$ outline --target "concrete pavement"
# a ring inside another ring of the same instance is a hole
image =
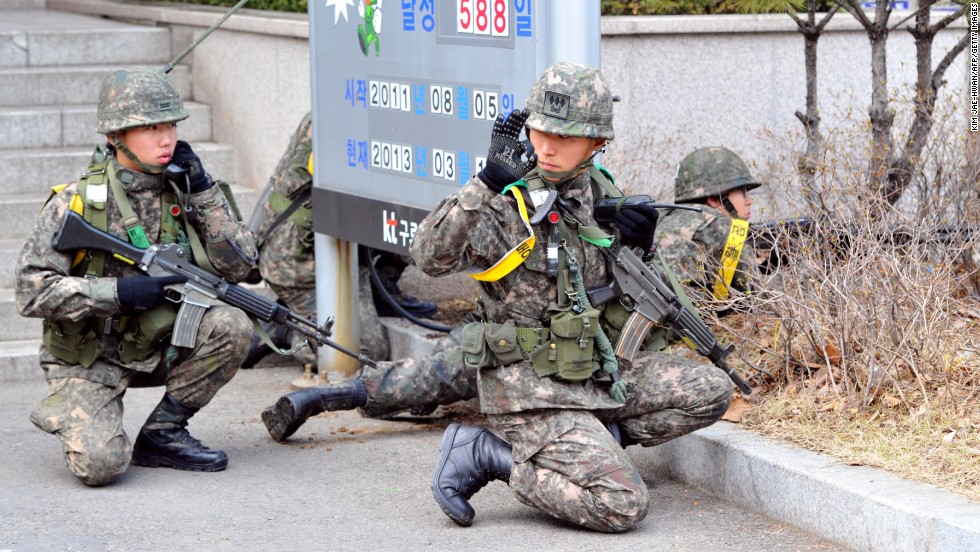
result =
[[[503,483],[491,483],[472,499],[477,515],[473,527],[461,528],[450,521],[432,500],[429,484],[442,432],[451,419],[438,416],[399,422],[365,419],[353,412],[330,413],[310,420],[288,444],[277,444],[269,438],[259,416],[261,409],[289,389],[289,381],[299,375],[295,368],[265,368],[241,371],[190,424],[190,431],[208,445],[225,450],[231,459],[227,471],[211,474],[133,467],[110,486],[89,489],[75,479],[64,466],[58,440],[33,428],[27,417],[46,391],[41,378],[0,378],[0,440],[7,445],[0,449],[0,551],[304,550],[622,550],[839,551],[847,549],[777,522],[708,493],[654,474],[645,474],[653,498],[649,515],[637,530],[623,535],[600,534],[568,526],[518,502]],[[158,389],[131,389],[126,396],[126,430],[132,437],[162,394]],[[452,409],[457,416],[474,417],[473,409],[461,404]]]

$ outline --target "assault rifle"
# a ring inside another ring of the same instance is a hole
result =
[[[825,218],[797,218],[785,220],[750,224],[749,239],[757,251],[765,259],[759,264],[760,271],[766,274],[788,263],[791,249],[798,247],[803,239],[810,240],[821,248],[826,262],[830,264],[841,261],[846,258],[851,249],[851,242],[859,233],[859,229]],[[950,226],[916,230],[898,229],[869,236],[877,243],[891,247],[903,247],[913,244],[937,244],[945,246],[964,243],[972,239],[978,233],[977,228]]]
[[[330,340],[334,319],[330,316],[321,327],[313,321],[297,315],[286,308],[238,285],[227,281],[193,264],[189,249],[177,244],[153,245],[144,250],[96,228],[88,223],[77,213],[70,210],[51,243],[56,251],[65,252],[84,250],[97,250],[105,252],[124,262],[134,265],[150,276],[178,275],[186,278],[186,282],[168,287],[167,299],[180,304],[171,339],[173,346],[194,347],[199,324],[206,310],[217,300],[242,310],[251,317],[288,327],[320,345],[327,345],[372,367],[377,364],[367,357],[352,351]]]
[[[613,281],[606,286],[601,286],[587,291],[591,303],[596,306],[618,297],[626,297],[633,305],[633,312],[622,329],[615,351],[616,356],[632,361],[654,324],[666,324],[695,347],[698,352],[724,371],[746,396],[753,390],[727,363],[726,359],[734,349],[734,344],[722,347],[712,332],[695,313],[685,307],[669,285],[646,265],[632,248],[619,246],[608,254],[612,259]],[[658,209],[686,209],[700,212],[701,208],[685,205],[656,203],[648,195],[633,195],[620,198],[604,198],[595,203],[594,216],[598,222],[611,223],[615,220],[615,212],[625,205],[647,203]],[[560,200],[558,205],[570,212]]]
[[[609,285],[586,290],[590,301],[595,307],[618,297],[626,297],[633,303],[633,312],[622,329],[615,351],[616,355],[627,360],[634,358],[654,324],[666,324],[695,347],[700,354],[711,360],[714,365],[723,370],[745,395],[752,394],[752,389],[728,364],[726,359],[734,349],[734,344],[722,347],[715,336],[697,315],[685,307],[668,284],[645,264],[633,249],[625,246],[614,248],[613,280]]]

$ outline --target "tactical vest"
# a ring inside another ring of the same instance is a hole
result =
[[[595,358],[595,341],[599,332],[600,317],[606,320],[609,326],[608,339],[615,343],[622,328],[632,312],[617,300],[607,304],[601,314],[595,307],[579,310],[570,305],[549,304],[547,327],[533,328],[516,327],[512,320],[501,324],[482,322],[473,323],[464,327],[461,344],[465,361],[470,367],[502,366],[529,358],[537,374],[542,377],[548,376],[567,381],[579,381],[589,378],[598,368]],[[604,167],[593,164],[589,169],[595,199],[624,196],[615,185],[612,176]],[[660,327],[652,330],[645,343],[645,350],[658,351],[673,341],[670,329]],[[563,224],[557,224],[564,240],[574,239],[576,232],[584,239],[601,246],[598,229],[569,229]],[[572,284],[564,274],[568,267],[562,262],[558,272],[558,297],[568,297],[567,291]],[[685,305],[693,306],[662,258],[658,257],[677,294]],[[517,202],[526,201],[526,191]],[[503,265],[507,262],[502,259],[497,265]]]
[[[42,341],[52,355],[68,363],[89,367],[103,354],[103,337],[114,332],[121,337],[118,349],[119,359],[125,363],[144,360],[150,357],[171,334],[176,315],[176,307],[165,301],[156,307],[136,316],[120,315],[109,317],[87,317],[77,321],[44,319]],[[124,218],[124,223],[131,242],[145,248],[149,245],[145,235],[120,184],[116,182],[110,182],[109,167],[113,157],[104,149],[100,147],[94,151],[89,165],[77,183],[77,191],[70,201],[69,208],[82,215],[86,221],[102,231],[108,231],[107,208],[109,188],[113,188],[113,196]],[[175,194],[167,189],[161,195],[161,216],[160,243],[191,243],[196,260],[205,250],[194,230],[187,232],[179,217],[182,209]],[[69,275],[94,279],[103,276],[107,254],[100,251],[77,251]],[[52,192],[44,204],[68,185],[62,184],[52,188]]]

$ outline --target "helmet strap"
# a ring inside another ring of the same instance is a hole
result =
[[[725,196],[720,196],[721,200],[722,207],[726,210],[731,217],[735,219],[741,219],[736,208],[735,207],[728,197],[727,192]]]
[[[151,164],[147,164],[141,161],[120,139],[117,134],[114,133],[109,135],[111,141],[116,150],[121,152],[132,161],[145,173],[154,175],[163,173],[166,167],[163,165]]]

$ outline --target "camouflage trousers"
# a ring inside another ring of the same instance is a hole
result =
[[[641,353],[631,364],[621,360],[620,369],[623,379],[631,384],[626,405],[618,409],[590,411],[586,410],[546,409],[488,416],[491,426],[513,446],[513,468],[508,484],[520,501],[565,521],[602,532],[620,532],[632,529],[646,516],[649,505],[648,489],[622,447],[605,427],[604,422],[618,421],[621,430],[629,439],[645,446],[653,446],[712,424],[724,414],[732,398],[732,384],[724,372],[712,366],[658,353]]]
[[[167,394],[189,408],[198,409],[209,403],[220,388],[230,381],[237,372],[248,350],[252,332],[252,323],[241,310],[217,305],[206,312],[200,324],[195,348],[180,348],[176,360],[168,370],[165,359],[150,373],[123,369],[98,360],[90,369],[51,363],[41,363],[50,386],[47,396],[29,417],[40,430],[59,436],[68,468],[85,484],[93,486],[104,485],[127,469],[132,451],[132,443],[123,428],[123,398],[128,388],[165,386]],[[105,374],[115,372],[116,378],[83,378],[87,369]],[[61,377],[74,371],[75,377]]]
[[[361,326],[360,345],[360,352],[372,359],[381,360],[389,358],[390,348],[386,329],[381,323],[374,304],[369,273],[367,267],[360,267],[358,292],[359,316]],[[284,287],[269,283],[270,287],[292,312],[316,321],[316,292],[315,287],[302,288]],[[291,346],[294,350],[298,349],[294,356],[297,363],[302,366],[308,364],[317,365],[316,355],[310,345],[304,345],[305,338],[300,334],[292,331]]]
[[[449,334],[439,339],[430,355],[423,359],[407,358],[389,362],[379,362],[377,367],[364,366],[356,376],[363,380],[368,393],[368,405],[360,410],[365,416],[380,417],[412,409],[424,409],[477,397],[476,369],[468,368],[464,365],[460,346],[461,327],[457,327]]]

